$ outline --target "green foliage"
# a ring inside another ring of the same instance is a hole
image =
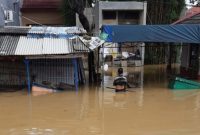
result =
[[[71,10],[69,4],[67,0],[62,0],[62,5],[61,3],[62,7],[61,5],[61,11],[64,17],[64,24],[67,26],[74,26],[76,24],[75,19],[75,12]]]

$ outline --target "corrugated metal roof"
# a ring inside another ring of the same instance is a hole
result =
[[[15,53],[15,55],[38,55],[42,54],[42,49],[43,39],[39,38],[28,38],[25,36],[21,36],[18,43]]]
[[[81,52],[89,52],[89,49],[76,38],[72,39],[53,38],[28,38],[24,36],[22,36],[21,38],[20,36],[19,42],[16,49],[15,54],[16,55],[46,55],[67,54]]]
[[[8,36],[0,36],[0,55],[15,55],[15,51],[17,47],[18,42],[20,37],[18,36],[10,36],[6,35]]]
[[[58,27],[60,28],[52,27],[46,27],[45,32],[41,31],[45,28],[39,29],[39,28],[34,29],[27,27],[7,27],[5,28],[0,28],[0,55],[47,55],[47,54],[51,55],[62,54],[66,54],[84,52],[89,52],[89,49],[80,41],[75,33],[80,33],[85,32],[81,29],[76,27]],[[70,34],[70,33],[74,35],[70,38],[66,38],[65,35]],[[33,33],[37,36],[29,36],[28,33]],[[38,36],[36,35],[41,35],[42,34],[45,36]],[[32,29],[33,31],[30,30]]]
[[[70,41],[65,39],[51,38],[44,38],[43,47],[42,54],[67,54],[71,53],[71,47],[69,42]]]
[[[84,28],[74,27],[31,27],[31,28],[28,32],[28,34],[41,34],[56,35],[67,34],[65,35],[70,34],[75,34],[73,35],[79,34],[83,34],[87,33],[86,30],[82,29]]]
[[[89,52],[89,48],[84,45],[84,43],[82,43],[82,41],[78,38],[73,39],[69,40],[73,43],[71,43],[73,46],[73,52]]]
[[[0,29],[0,34],[18,34],[27,35],[27,34],[30,29],[29,27],[22,27],[24,28],[20,27],[3,27],[1,28]]]

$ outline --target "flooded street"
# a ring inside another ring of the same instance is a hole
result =
[[[114,90],[106,87],[112,87],[113,78],[116,74],[116,68],[105,73],[105,79],[104,88],[92,86],[78,89],[79,91],[72,90],[56,93],[38,96],[27,96],[27,91],[9,92],[0,92],[0,134],[3,135],[79,135],[199,135],[200,131],[200,91],[196,90],[182,90],[175,91],[167,89],[168,82],[165,68],[162,66],[147,66],[140,68],[132,68],[124,69],[132,80],[133,84],[138,86],[140,88],[131,88],[127,93],[115,93]]]

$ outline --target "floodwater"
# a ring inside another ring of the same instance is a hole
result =
[[[81,88],[77,91],[73,90],[62,92],[37,96],[32,95],[28,96],[26,91],[10,92],[0,92],[0,135],[200,135],[200,91],[196,90],[183,90],[175,91],[167,89],[167,77],[165,68],[162,66],[146,66],[143,68],[132,68],[124,69],[127,74],[131,74],[130,79],[139,83],[132,83],[140,88],[136,88],[128,89],[131,91],[124,93],[116,93],[111,89],[105,87],[112,87],[112,79],[111,75],[114,76],[116,69],[111,70],[105,73],[105,79],[104,88],[93,86]]]

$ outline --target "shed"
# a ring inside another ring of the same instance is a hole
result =
[[[76,86],[80,83],[84,84],[86,80],[85,77],[84,68],[82,59],[90,51],[78,38],[79,34],[84,34],[85,30],[75,27],[16,27],[6,27],[4,28],[0,28],[0,60],[2,64],[0,66],[0,73],[1,75],[0,80],[5,80],[0,82],[0,85],[3,87],[21,88],[28,84],[29,91],[31,88],[32,83],[47,85],[55,88],[60,87],[61,84],[69,85]]]

